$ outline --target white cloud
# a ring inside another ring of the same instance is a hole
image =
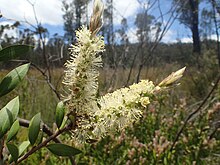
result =
[[[176,43],[177,41],[177,39],[175,39],[176,33],[176,31],[170,29],[170,30],[167,31],[167,32],[162,39],[161,42],[168,43]],[[136,34],[137,28],[135,27],[130,29],[129,29],[127,33],[128,37],[129,37],[129,41],[132,43],[137,43],[138,41],[137,35]],[[152,37],[155,37],[155,33],[153,30],[151,33]],[[186,41],[185,37],[183,40]]]
[[[180,39],[182,43],[192,43],[193,42],[192,39],[193,38],[187,37],[183,38]]]
[[[18,37],[18,33],[19,33],[17,28],[12,28],[8,29],[5,29],[3,33],[2,34],[1,38],[0,39],[4,39],[4,36],[7,35],[9,37],[16,37],[14,38]],[[3,21],[2,23],[1,21],[1,25],[12,25],[12,23],[7,21]]]
[[[193,41],[191,37],[178,36],[178,31],[171,29],[169,29],[162,39],[162,42],[167,43],[176,43],[180,41],[180,42],[185,43],[192,43]]]
[[[114,12],[114,23],[116,27],[120,24],[123,17],[128,18],[132,17],[129,22],[128,20],[129,30],[127,35],[129,36],[130,42],[134,43],[137,42],[136,29],[133,24],[135,19],[135,16],[139,9],[140,9],[140,5],[137,0],[117,0],[113,1],[114,9],[113,14]],[[31,2],[35,4],[35,8],[37,16],[37,17],[42,24],[48,24],[53,26],[56,25],[63,25],[63,21],[62,17],[63,13],[61,9],[62,7],[62,0],[30,0]],[[0,10],[4,17],[11,19],[20,21],[25,19],[25,18],[32,24],[36,24],[32,7],[28,2],[28,0],[1,0],[1,3]],[[164,37],[163,36],[162,42],[170,42],[168,43],[176,42],[178,34],[177,30],[173,30],[169,30]],[[192,42],[190,38],[183,38],[187,35],[183,35],[185,36],[179,37],[180,38],[182,42]],[[88,9],[89,15],[91,15],[93,1],[89,4]],[[180,34],[182,34],[182,33],[186,34],[187,33],[181,31]],[[1,22],[0,22],[1,25],[3,23]]]
[[[30,0],[30,2],[35,4],[35,8],[37,16],[37,17],[42,24],[57,25],[62,25],[63,23],[62,15],[63,13],[61,9],[62,5],[62,4],[61,0]],[[1,0],[1,3],[0,10],[4,17],[11,19],[20,21],[25,19],[31,23],[32,24],[36,24],[36,23],[33,10],[31,5],[29,4],[27,0],[17,0],[9,2],[9,0]],[[114,23],[116,24],[120,24],[122,17],[122,16],[126,18],[135,14],[139,6],[138,2],[135,0],[122,0],[118,1],[114,1]],[[90,2],[88,11],[91,13],[93,3],[91,3]]]
[[[62,24],[63,20],[62,19],[62,12],[61,10],[62,4],[60,0],[29,0],[36,5],[34,5],[35,8],[37,17],[42,24],[58,25]],[[27,0],[18,0],[9,2],[9,0],[1,0],[1,4],[0,9],[3,16],[9,19],[17,20],[20,21],[25,19],[32,24],[36,24],[36,23],[32,6],[29,4]]]
[[[122,17],[127,18],[131,16],[135,16],[135,14],[137,11],[139,7],[139,2],[138,4],[137,0],[119,0],[117,1],[113,1],[114,3],[115,8],[114,13],[114,23],[116,24],[120,24],[121,22]]]
[[[172,43],[177,42],[175,38],[176,34],[177,33],[173,30],[169,29],[163,37],[161,41],[165,43]]]
[[[136,28],[132,28],[128,30],[127,35],[129,39],[129,42],[132,43],[137,43],[138,41],[137,35],[136,34],[137,28],[135,27]]]
[[[215,34],[211,35],[210,39],[217,41],[217,36],[218,35]],[[220,42],[220,37],[219,40]]]

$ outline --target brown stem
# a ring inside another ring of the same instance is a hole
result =
[[[4,140],[3,137],[0,141],[0,164],[2,159],[3,161],[3,152],[4,144]]]
[[[43,123],[42,126],[42,131],[48,135],[48,136],[52,136],[53,134],[53,133],[47,125]],[[19,118],[18,118],[20,126],[27,127],[28,129],[30,121],[25,119]],[[61,143],[61,142],[58,138],[54,138],[53,141],[57,143]]]
[[[48,135],[48,136],[52,136],[53,134],[53,133],[50,129],[46,124],[42,124],[42,131]],[[20,126],[26,127],[30,127],[29,126],[30,121],[24,119],[18,118]],[[58,139],[57,137],[52,140],[56,143],[63,143],[59,140],[61,139]],[[75,165],[75,161],[74,161],[73,157],[70,156],[69,158],[71,162],[72,165]]]
[[[71,129],[72,128],[72,124],[70,124],[65,127],[59,130],[44,141],[38,145],[37,146],[33,146],[31,150],[30,150],[24,155],[20,158],[19,157],[18,161],[15,163],[18,164],[29,157],[31,155],[35,152],[43,147],[45,147],[49,142],[53,140],[58,136],[64,132],[65,132]],[[14,163],[12,163],[12,165],[16,164]]]

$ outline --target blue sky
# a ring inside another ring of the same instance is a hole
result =
[[[63,24],[62,13],[61,9],[62,5],[61,0],[30,0],[30,2],[34,4],[38,20],[41,22],[44,27],[48,28],[51,36],[56,33],[63,35],[64,31],[63,30]],[[143,6],[148,7],[147,0],[141,0],[141,4],[136,0],[114,0],[114,7],[115,5],[114,14],[114,19],[115,27],[118,27],[122,18],[127,18],[129,26],[128,34],[132,42],[135,42],[136,38],[136,30],[134,25],[135,17],[137,12],[143,9]],[[11,19],[21,21],[27,21],[32,24],[36,24],[36,22],[31,4],[26,0],[1,0],[0,10],[3,15],[6,19],[0,19],[0,24],[5,24],[9,22],[14,22],[8,20]],[[191,41],[190,36],[190,31],[182,25],[176,20],[164,37],[162,41],[165,42],[175,42],[177,38],[187,42]],[[171,5],[171,0],[161,0],[161,9],[163,13],[169,10]],[[159,11],[156,4],[149,12],[157,17],[159,15]],[[164,16],[164,23],[171,16],[169,15]],[[92,2],[89,6],[89,13],[91,13],[92,7]]]

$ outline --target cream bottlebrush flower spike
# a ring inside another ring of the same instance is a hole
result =
[[[89,137],[89,130],[91,126],[91,117],[94,112],[98,109],[96,94],[97,96],[98,84],[97,79],[99,75],[98,68],[102,66],[102,62],[101,57],[99,54],[104,51],[104,42],[103,37],[96,35],[102,25],[101,17],[103,12],[103,5],[100,0],[96,0],[94,4],[94,11],[91,19],[90,26],[90,30],[83,26],[80,30],[76,31],[76,38],[77,42],[76,45],[71,45],[70,52],[70,59],[65,64],[65,73],[63,83],[67,92],[67,95],[64,99],[68,110],[69,116],[75,128],[73,128],[72,132],[74,136],[81,141]]]
[[[166,78],[157,86],[154,85],[152,81],[145,80],[141,80],[138,84],[133,84],[127,88],[123,88],[115,91],[104,96],[99,100],[100,108],[96,113],[96,117],[97,121],[94,128],[93,133],[97,138],[100,135],[104,136],[112,131],[124,129],[126,127],[139,119],[142,115],[143,111],[147,106],[150,102],[150,98],[164,87],[172,85],[175,82],[182,77],[186,67],[174,72]]]
[[[72,46],[70,49],[71,55],[70,60],[67,61],[65,65],[66,68],[63,83],[66,87],[68,91],[68,95],[65,99],[69,113],[69,117],[72,121],[75,127],[72,131],[75,142],[83,142],[89,139],[98,139],[117,130],[121,130],[137,121],[142,115],[143,111],[150,102],[151,98],[160,88],[171,84],[182,76],[185,69],[183,69],[173,73],[160,83],[159,86],[155,86],[152,81],[144,80],[127,88],[122,88],[112,93],[109,93],[99,99],[96,96],[98,87],[97,78],[99,74],[98,69],[102,64],[101,58],[99,53],[104,51],[104,43],[103,38],[96,35],[102,25],[102,20],[101,18],[104,6],[100,0],[96,0],[94,3],[93,13],[91,19],[89,30],[85,27],[76,32],[77,44]]]
[[[107,94],[99,100],[100,109],[95,113],[96,122],[94,125],[93,134],[95,138],[108,134],[117,130],[121,130],[137,121],[142,115],[144,110],[150,102],[153,95],[157,93],[164,87],[168,86],[172,84],[182,77],[185,70],[185,67],[173,73],[166,78],[157,86],[154,85],[152,81],[142,80],[138,83],[132,85],[127,88],[122,88],[112,93]]]
[[[95,138],[109,134],[112,132],[119,131],[132,124],[139,119],[142,115],[143,111],[150,102],[150,98],[153,94],[156,89],[157,89],[153,83],[152,81],[144,80],[143,80],[138,83],[132,85],[127,88],[122,88],[112,93],[109,93],[104,96],[100,98],[99,102],[100,108],[95,114],[96,122],[94,126],[93,134]]]
[[[64,99],[68,104],[68,109],[75,112],[79,115],[82,115],[86,113],[90,113],[90,109],[96,109],[95,103],[98,86],[97,79],[99,73],[97,68],[101,67],[102,63],[101,56],[99,56],[99,53],[104,51],[104,44],[103,37],[93,35],[94,32],[97,32],[97,28],[99,29],[101,25],[97,26],[93,26],[92,31],[83,26],[80,30],[76,31],[76,38],[77,42],[76,45],[71,45],[70,52],[70,59],[65,64],[65,74],[64,78],[63,83],[67,89],[68,97]],[[93,23],[91,19],[90,25],[97,23],[95,22],[100,22],[98,18],[96,18]],[[99,2],[94,3],[97,5],[101,6]],[[102,9],[101,7],[97,8]],[[100,13],[97,14],[101,15]]]

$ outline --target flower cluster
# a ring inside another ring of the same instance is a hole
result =
[[[69,107],[71,111],[73,110],[79,115],[86,113],[90,113],[91,109],[96,109],[96,105],[94,101],[96,101],[96,97],[98,86],[97,79],[99,75],[98,68],[102,66],[102,62],[101,58],[98,54],[104,51],[104,42],[102,38],[97,36],[91,37],[91,33],[86,27],[82,27],[82,29],[76,32],[77,45],[73,45],[70,49],[71,57],[70,55],[70,60],[65,63],[66,70],[65,71],[65,76],[63,82],[67,89],[68,97],[65,99],[68,100]]]
[[[95,113],[94,116],[95,114],[96,123],[93,132],[93,134],[99,137],[100,135],[103,136],[116,130],[121,130],[139,119],[142,115],[143,110],[150,102],[149,96],[150,97],[154,92],[156,88],[158,90],[153,83],[153,82],[146,80],[142,80],[142,81],[136,84],[134,84],[127,88],[122,88],[112,93],[109,93],[99,99],[98,103],[100,107]]]
[[[174,73],[157,86],[154,85],[153,82],[147,80],[143,80],[138,83],[125,88],[119,89],[112,93],[107,94],[101,98],[97,98],[98,84],[97,79],[99,75],[98,68],[102,66],[102,62],[100,53],[104,51],[104,42],[102,37],[96,35],[100,28],[102,23],[101,16],[103,12],[103,5],[100,0],[96,0],[94,4],[94,11],[91,20],[89,29],[82,27],[81,30],[76,31],[77,44],[71,46],[70,51],[71,55],[69,60],[64,64],[66,68],[63,83],[66,86],[67,96],[64,100],[67,106],[69,117],[75,128],[72,130],[73,136],[78,142],[82,142],[88,139],[96,139],[107,135],[117,130],[121,130],[138,120],[142,115],[143,111],[150,102],[151,96],[162,88],[172,83],[181,77],[185,69],[182,69]]]

